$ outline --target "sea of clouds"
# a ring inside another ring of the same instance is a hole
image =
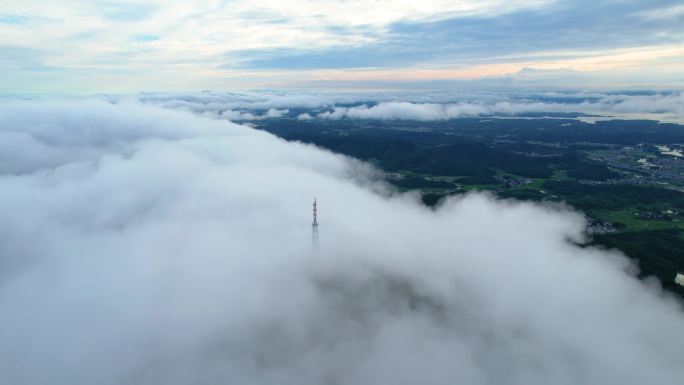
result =
[[[2,100],[0,113],[0,383],[21,385],[138,384],[456,384],[671,384],[684,379],[684,312],[679,301],[662,291],[654,281],[638,281],[631,263],[617,252],[582,246],[586,239],[584,218],[566,207],[498,200],[484,193],[452,197],[435,210],[422,206],[417,195],[397,193],[376,180],[376,171],[364,164],[308,145],[287,142],[249,127],[137,101],[53,100]],[[311,247],[311,205],[314,195],[319,201],[320,247]],[[265,109],[293,108],[290,103],[263,105]]]
[[[301,120],[322,119],[346,119],[441,121],[469,117],[486,117],[538,116],[558,114],[579,114],[600,116],[604,118],[647,119],[684,123],[684,93],[677,91],[658,92],[652,91],[615,93],[585,92],[502,93],[442,92],[412,93],[318,93],[262,92],[229,93],[208,91],[201,93],[182,94],[162,93],[143,93],[134,98],[140,102],[169,108],[186,110],[203,116],[243,122],[288,116],[292,109],[307,110],[294,116]]]

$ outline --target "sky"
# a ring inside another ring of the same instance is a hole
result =
[[[146,1],[62,0],[58,1],[4,0],[0,2],[0,93],[133,93],[143,91],[183,91],[256,89],[415,90],[493,88],[501,89],[576,88],[647,88],[666,89],[682,87],[684,68],[684,7],[678,0],[576,0],[398,1],[266,0],[257,2],[240,0]]]
[[[586,218],[566,205],[502,200],[481,192],[449,197],[435,209],[423,206],[417,193],[400,193],[382,182],[372,166],[303,143],[289,142],[247,126],[133,100],[60,99],[44,100],[11,100],[0,103],[0,267],[0,383],[29,385],[212,384],[229,382],[243,385],[396,384],[545,385],[678,383],[684,375],[684,310],[681,300],[666,292],[654,278],[637,279],[637,267],[620,252],[587,245]],[[319,245],[312,245],[312,200],[318,198]]]

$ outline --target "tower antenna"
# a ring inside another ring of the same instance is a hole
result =
[[[315,251],[318,247],[318,228],[319,224],[317,218],[317,202],[315,197],[314,196],[313,207],[313,212],[312,233],[312,247],[313,247]]]

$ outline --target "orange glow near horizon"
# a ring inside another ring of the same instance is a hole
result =
[[[571,56],[583,56],[569,59],[540,61],[515,61],[497,64],[479,64],[465,67],[455,64],[450,67],[431,68],[430,66],[398,69],[383,69],[365,68],[336,70],[312,70],[264,71],[252,70],[239,72],[240,76],[266,81],[275,80],[275,85],[286,84],[295,72],[299,79],[305,78],[309,81],[335,81],[352,82],[375,81],[421,81],[444,80],[475,80],[515,75],[525,68],[538,70],[559,71],[565,70],[583,73],[637,69],[644,67],[677,69],[679,65],[659,60],[684,57],[684,47],[676,46],[660,46],[615,50],[600,52],[553,52],[556,57]],[[223,72],[223,77],[228,73]]]

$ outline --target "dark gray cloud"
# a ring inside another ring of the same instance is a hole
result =
[[[376,36],[373,43],[313,50],[300,49],[250,50],[235,53],[243,67],[269,69],[360,68],[368,67],[397,68],[428,62],[449,62],[456,65],[521,61],[576,58],[587,56],[586,50],[600,50],[673,44],[681,44],[684,40],[684,14],[669,18],[654,18],[649,15],[679,4],[676,0],[664,0],[656,3],[642,0],[596,2],[586,1],[556,1],[547,6],[502,14],[479,16],[460,16],[436,21],[398,22],[390,25],[386,33]],[[556,51],[566,51],[561,57]]]

